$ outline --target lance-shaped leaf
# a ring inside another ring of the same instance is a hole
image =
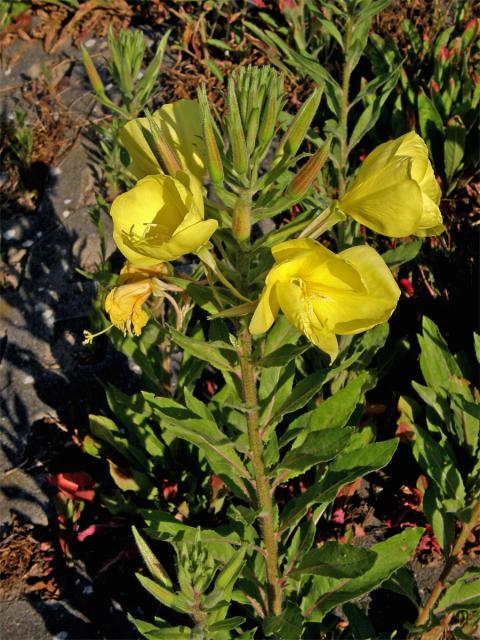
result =
[[[322,431],[326,429],[336,429],[337,431],[346,425],[359,404],[363,402],[365,393],[375,385],[376,378],[368,372],[364,372],[352,380],[344,387],[322,402],[318,407],[311,411],[303,414],[291,422],[280,440],[280,446],[284,446],[293,439],[297,439],[296,446],[312,431]]]
[[[243,566],[246,549],[242,548],[235,553],[219,572],[216,578],[213,591],[206,596],[204,600],[204,604],[207,609],[212,608],[221,601],[229,601],[235,583]]]
[[[133,526],[132,529],[135,541],[142,557],[151,575],[156,581],[161,583],[168,588],[172,588],[172,582],[164,568],[150,548],[140,535],[135,526]]]
[[[235,450],[231,441],[221,432],[216,423],[203,417],[199,417],[194,413],[182,405],[168,398],[158,397],[151,393],[144,392],[144,397],[154,409],[156,414],[161,418],[162,426],[167,429],[170,433],[195,445],[203,451],[213,471],[234,491],[242,497],[249,495],[242,478],[250,480],[249,474]]]
[[[288,451],[277,467],[275,475],[279,474],[283,481],[303,473],[315,465],[324,462],[331,460],[335,457],[346,447],[350,440],[352,433],[352,429],[344,429],[340,430],[336,429],[326,429],[308,434],[304,441],[298,446]]]
[[[310,551],[304,556],[299,565],[291,572],[293,576],[302,574],[311,575],[319,575],[337,578],[352,578],[363,575],[366,571],[372,567],[377,556],[373,551],[347,544],[342,544],[332,541],[328,541],[321,547]]]
[[[382,442],[370,444],[362,448],[341,453],[329,467],[326,474],[301,495],[289,501],[281,515],[281,524],[280,528],[282,531],[290,527],[303,517],[310,507],[317,504],[327,504],[335,498],[341,487],[366,474],[384,467],[389,463],[398,445],[398,439],[393,439]]]
[[[435,610],[435,614],[442,616],[451,611],[467,610],[480,611],[480,567],[473,567],[466,570],[464,574],[449,586],[441,598]]]
[[[360,576],[350,579],[340,579],[324,577],[313,577],[311,592],[303,599],[302,606],[305,617],[321,621],[326,614],[340,604],[351,601],[379,586],[408,561],[414,552],[423,531],[423,528],[409,528],[403,532],[371,547],[370,551],[375,553],[375,558],[371,567]]]
[[[182,594],[173,592],[147,577],[137,573],[136,576],[139,581],[146,590],[164,605],[181,613],[191,613],[194,605]]]
[[[325,369],[309,375],[301,380],[294,387],[291,393],[284,402],[273,417],[273,421],[277,420],[287,414],[301,409],[319,392],[323,385],[329,371]]]
[[[169,329],[172,340],[179,346],[196,357],[207,362],[218,369],[224,370],[233,371],[234,367],[232,365],[222,352],[233,350],[232,346],[220,341],[211,341],[207,342],[186,336],[172,328]]]

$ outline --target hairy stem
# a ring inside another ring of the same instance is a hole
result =
[[[255,370],[252,358],[252,345],[251,336],[247,328],[239,334],[239,348],[238,352],[240,362],[244,400],[246,407],[248,433],[251,456],[255,479],[258,507],[261,511],[260,516],[263,541],[265,546],[265,555],[267,579],[268,599],[270,613],[277,616],[282,612],[282,591],[278,571],[278,553],[277,534],[274,523],[271,489],[265,470],[263,459],[263,444],[259,430],[259,420]]]
[[[473,508],[471,518],[468,523],[464,523],[460,532],[457,537],[452,550],[446,562],[443,570],[430,595],[420,611],[416,623],[417,627],[427,622],[428,618],[438,599],[447,585],[447,581],[450,573],[453,568],[459,561],[459,557],[463,550],[465,543],[473,528],[477,525],[480,518],[480,501],[479,499]]]
[[[342,98],[340,116],[339,122],[342,136],[340,143],[340,156],[338,186],[338,196],[342,196],[345,190],[348,153],[348,125],[349,95],[350,79],[352,71],[351,66],[351,62],[347,58],[350,49],[353,23],[351,17],[348,16],[345,29],[344,44],[345,58],[342,76]]]

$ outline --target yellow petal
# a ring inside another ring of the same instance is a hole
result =
[[[190,100],[181,100],[164,106],[155,112],[153,116],[163,136],[178,158],[183,169],[194,175],[201,184],[205,173],[202,145],[202,116],[198,102]],[[147,118],[138,118],[127,123],[120,132],[120,137],[132,160],[130,170],[139,179],[162,171],[145,137],[143,130],[150,131]]]
[[[353,186],[339,201],[339,208],[359,222],[379,233],[394,237],[402,237],[414,233],[419,224],[423,209],[423,202],[422,193],[419,185],[411,176],[411,169],[412,159],[404,157],[394,159],[377,172],[360,182],[355,181]]]
[[[152,292],[152,283],[148,278],[141,281],[116,287],[109,292],[105,301],[105,309],[114,325],[125,333],[140,335],[142,328],[148,323],[148,314],[142,309],[142,305],[148,298]]]
[[[252,335],[256,335],[266,332],[273,324],[278,313],[279,307],[275,292],[275,285],[267,285],[261,295],[257,306],[253,315],[249,326],[249,330]]]
[[[318,317],[315,313],[309,301],[305,297],[301,287],[293,283],[282,283],[277,286],[277,295],[279,304],[282,311],[290,323],[306,336],[313,344],[330,356],[330,362],[333,362],[338,353],[338,344],[334,333],[321,323]]]

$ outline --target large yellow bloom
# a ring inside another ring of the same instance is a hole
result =
[[[201,183],[205,174],[205,167],[202,142],[202,115],[198,102],[191,100],[182,100],[163,106],[154,113],[153,117],[162,135],[179,160],[181,167],[196,177]],[[137,118],[127,123],[120,132],[120,137],[131,158],[130,169],[137,179],[163,172],[147,140],[150,133],[155,139],[155,131],[151,131],[147,118]]]
[[[438,235],[443,229],[442,218],[438,205],[442,195],[428,158],[428,151],[423,139],[413,131],[396,139],[380,145],[365,159],[351,187],[340,199],[338,205],[341,210],[362,224],[381,234],[393,237],[401,237],[413,234],[420,236]]]
[[[285,242],[273,247],[272,252],[276,263],[267,276],[265,287],[251,321],[249,330],[253,334],[261,334],[269,329],[280,309],[291,323],[314,344],[329,355],[332,363],[339,351],[336,335],[357,334],[387,320],[393,311],[400,295],[400,291],[384,261],[375,250],[367,246],[356,246],[335,254],[314,240],[301,238]]]
[[[114,241],[127,260],[137,267],[146,268],[163,261],[171,261],[185,254],[196,251],[206,243],[219,225],[215,220],[204,220],[204,208],[201,187],[197,180],[187,172],[179,171],[174,178],[160,174],[148,176],[140,180],[135,187],[114,199],[111,209],[114,228],[113,235]]]

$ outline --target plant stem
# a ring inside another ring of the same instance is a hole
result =
[[[338,191],[338,196],[342,196],[345,190],[348,153],[348,122],[350,77],[352,72],[350,60],[347,59],[350,49],[353,24],[351,16],[347,18],[344,40],[345,61],[344,62],[342,77],[342,98],[340,116],[339,122],[342,135],[340,143],[340,157],[339,168]]]
[[[462,529],[458,535],[452,550],[446,562],[443,570],[430,595],[420,611],[416,623],[416,627],[426,623],[433,608],[441,594],[447,585],[447,580],[450,573],[453,568],[459,561],[459,557],[462,552],[466,541],[471,532],[478,522],[480,518],[480,498],[472,508],[472,515],[469,522],[463,524]]]
[[[260,434],[255,369],[252,359],[252,345],[251,336],[248,329],[243,329],[239,335],[239,357],[241,370],[243,393],[246,410],[248,433],[251,456],[255,479],[258,505],[260,512],[262,535],[266,553],[266,565],[268,598],[270,613],[276,616],[280,615],[282,608],[282,590],[278,573],[278,554],[277,533],[275,529],[273,513],[273,505],[270,485],[266,475],[263,459],[263,444]]]

